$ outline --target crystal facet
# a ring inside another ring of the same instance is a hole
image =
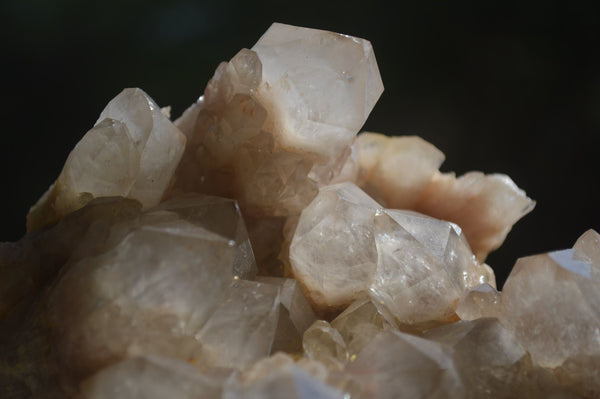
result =
[[[369,41],[329,32],[275,23],[251,49],[242,49],[228,62],[221,63],[199,99],[171,124],[169,107],[161,109],[140,89],[126,89],[107,105],[97,122],[71,152],[57,181],[28,213],[28,234],[16,243],[0,243],[0,398],[145,398],[272,399],[425,398],[591,398],[600,397],[600,236],[594,229],[583,234],[571,249],[519,259],[501,293],[496,289],[493,268],[483,263],[488,253],[500,245],[515,222],[531,210],[535,203],[505,175],[471,172],[459,177],[438,171],[445,155],[418,136],[390,137],[374,133],[357,134],[384,88]]]

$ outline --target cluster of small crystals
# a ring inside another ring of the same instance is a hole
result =
[[[108,104],[96,124],[72,150],[58,179],[30,211],[27,222],[29,233],[16,243],[0,243],[0,398],[227,398],[420,398],[597,397],[600,393],[600,235],[591,229],[580,237],[572,249],[519,259],[502,292],[497,291],[493,270],[484,263],[488,253],[500,246],[514,223],[532,209],[535,203],[506,176],[472,172],[460,177],[438,171],[445,157],[437,148],[417,137],[390,137],[373,133],[357,134],[384,89],[369,41],[324,31],[274,24],[251,50],[243,49],[229,62],[220,65],[201,98],[172,123],[167,108],[161,109],[140,89],[126,89]]]

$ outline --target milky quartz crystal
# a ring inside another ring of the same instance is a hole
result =
[[[592,356],[600,354],[600,320],[597,315],[600,304],[600,262],[599,249],[600,235],[591,229],[579,238],[572,249],[558,251],[522,258],[518,260],[504,287],[502,294],[502,301],[504,312],[502,319],[512,329],[536,362],[545,367],[557,367],[568,359],[583,355]]]
[[[384,89],[370,42],[360,38],[275,23],[251,49],[242,49],[228,62],[221,63],[200,98],[172,123],[168,108],[161,109],[141,89],[126,89],[107,104],[95,125],[72,150],[58,179],[31,209],[27,219],[28,234],[15,243],[0,243],[0,397],[60,399],[165,398],[251,399],[262,398],[328,399],[415,398],[591,398],[600,397],[600,279],[600,236],[593,229],[581,236],[572,249],[519,259],[503,290],[498,292],[492,268],[484,263],[487,254],[500,245],[515,222],[534,208],[534,202],[505,175],[471,172],[459,177],[439,170],[445,156],[434,146],[415,136],[389,137],[374,133],[357,134]]]
[[[347,149],[365,121],[383,90],[383,86],[371,45],[368,41],[344,35],[274,23],[251,50],[243,49],[228,63],[221,63],[200,100],[184,113],[176,123],[188,137],[188,145],[178,171],[173,192],[196,191],[236,197],[246,214],[264,216],[286,216],[299,213],[315,196],[317,184],[325,184],[338,174],[349,153]],[[323,177],[317,171],[325,164],[332,173]],[[314,167],[321,178],[318,182],[308,177]]]
[[[316,308],[325,313],[346,307],[351,301],[368,295],[393,319],[406,324],[417,324],[435,321],[451,320],[454,316],[454,305],[466,289],[474,285],[493,281],[492,273],[485,266],[478,263],[471,252],[468,244],[458,226],[409,211],[384,209],[353,183],[343,183],[322,188],[317,196],[302,213],[290,248],[290,262],[295,276],[306,288],[310,299]]]
[[[67,214],[81,207],[95,197],[120,196],[136,199],[146,208],[156,205],[160,202],[168,186],[185,148],[185,136],[174,126],[150,97],[140,89],[125,89],[106,106],[96,124],[81,140],[69,155],[61,173],[57,180],[30,211],[27,220],[28,230],[34,230],[55,222]]]

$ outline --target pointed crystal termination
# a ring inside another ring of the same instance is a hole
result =
[[[56,222],[67,214],[80,208],[94,198],[108,196],[120,196],[136,199],[146,208],[158,205],[169,184],[183,153],[186,141],[184,135],[174,126],[150,97],[140,89],[125,89],[106,106],[97,123],[81,140],[71,152],[58,179],[30,210],[27,219],[27,231],[36,230]]]
[[[551,371],[544,369],[532,364],[529,355],[519,344],[511,331],[506,329],[495,318],[480,318],[472,321],[461,321],[429,330],[423,335],[426,339],[435,341],[451,347],[454,363],[465,387],[466,397],[475,399],[486,398],[540,398],[555,397],[568,398],[573,397],[561,390]]]
[[[335,156],[348,146],[367,118],[384,89],[371,44],[366,40],[336,33],[275,23],[259,40],[252,49],[258,54],[263,66],[262,81],[255,95],[269,111],[267,129],[277,134],[284,148],[293,148],[330,157]]]
[[[29,229],[55,225],[33,232],[16,243],[0,243],[0,397],[88,398],[143,397],[255,399],[288,397],[297,399],[390,398],[600,397],[600,318],[600,235],[591,229],[579,238],[573,249],[520,259],[502,294],[496,290],[492,270],[481,261],[503,240],[513,223],[533,208],[533,203],[507,176],[473,172],[460,177],[438,172],[444,154],[418,137],[388,137],[370,132],[354,137],[383,90],[371,46],[364,40],[317,30],[274,24],[252,50],[245,49],[218,67],[203,96],[174,124],[142,90],[127,89],[108,104],[97,122],[71,153],[59,178],[29,214]]]
[[[317,313],[342,310],[354,300],[367,295],[368,283],[376,268],[377,254],[373,233],[374,216],[380,205],[352,183],[323,187],[318,195],[302,213],[290,247],[290,261],[295,277],[304,287],[308,297]]]
[[[396,331],[390,332],[385,331],[379,334],[360,352],[356,358],[346,369],[347,373],[353,377],[360,385],[362,393],[360,397],[377,399],[392,398],[446,398],[451,397],[460,398],[464,397],[464,387],[452,358],[450,349],[439,343]]]
[[[76,259],[64,266],[47,302],[48,322],[56,334],[54,346],[63,371],[74,383],[109,364],[134,355],[156,355],[200,362],[217,362],[209,355],[217,350],[218,342],[210,332],[210,326],[246,322],[245,329],[236,346],[231,344],[229,349],[241,363],[251,353],[242,349],[255,328],[276,323],[279,287],[246,281],[244,291],[239,276],[253,277],[256,272],[251,251],[247,252],[248,239],[239,210],[233,200],[206,196],[190,195],[164,202],[130,220],[108,226],[108,232],[99,231],[96,240],[104,239],[104,247],[98,254]],[[258,357],[269,355],[274,332],[268,327],[266,332],[255,333]],[[252,301],[254,306],[243,314],[238,313]],[[240,283],[231,289],[234,274]],[[84,211],[100,200],[96,200],[80,211]],[[230,360],[223,356],[216,358],[221,361]]]
[[[473,320],[486,317],[491,317],[498,318],[501,310],[501,294],[492,285],[485,283],[473,287],[463,294],[456,308],[456,314],[463,320]]]
[[[225,299],[213,313],[199,332],[195,335],[195,339],[203,346],[200,363],[207,366],[245,368],[262,358],[269,355],[275,337],[280,306],[280,287],[276,285],[242,280],[236,280],[232,285],[229,296]],[[223,338],[227,333],[227,339]]]
[[[519,259],[506,282],[502,293],[503,321],[514,330],[519,341],[532,356],[536,362],[545,367],[555,367],[561,365],[566,360],[580,356],[600,356],[600,342],[599,338],[600,322],[598,311],[600,307],[600,262],[599,249],[600,235],[593,230],[587,232],[578,240],[573,249],[553,252]]]
[[[352,182],[323,187],[317,196],[301,214],[290,248],[290,263],[295,276],[303,286],[317,313],[327,313],[342,310],[355,300],[370,296],[383,313],[389,315],[390,321],[423,326],[430,322],[446,322],[455,320],[455,306],[464,291],[473,286],[483,283],[494,283],[493,271],[477,262],[458,226],[409,211],[385,210]]]
[[[383,87],[371,45],[365,40],[325,31],[284,25],[275,23],[251,50],[243,49],[228,62],[219,65],[200,100],[189,108],[175,124],[183,130],[189,143],[177,172],[171,195],[192,191],[235,198],[246,216],[257,217],[298,215],[316,194],[317,188],[330,182],[340,175],[352,175],[352,170],[341,168],[352,154],[348,148],[383,91]]]

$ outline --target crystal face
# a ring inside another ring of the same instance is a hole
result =
[[[220,63],[201,98],[172,123],[167,108],[161,110],[141,89],[126,89],[107,104],[96,124],[72,150],[58,179],[28,213],[28,234],[16,243],[0,243],[0,398],[201,398],[218,399],[289,398],[306,399],[562,397],[600,397],[600,234],[590,229],[570,249],[520,258],[501,292],[496,288],[493,269],[482,262],[501,244],[515,222],[534,208],[534,202],[506,175],[471,172],[459,177],[439,170],[445,154],[416,136],[390,137],[375,133],[358,133],[383,89],[372,47],[366,40],[329,32],[275,23],[251,49],[242,49],[229,62]]]
[[[161,111],[154,101],[141,89],[125,89],[106,106],[96,124],[82,139],[71,152],[59,177],[44,196],[31,209],[27,218],[28,230],[34,230],[56,222],[65,215],[81,207],[95,197],[120,196],[136,199],[146,208],[156,205],[160,202],[168,186],[185,148],[185,137]]]
[[[451,319],[454,314],[454,304],[466,289],[476,284],[492,281],[486,268],[477,262],[459,228],[451,224],[409,211],[384,209],[355,185],[351,183],[342,183],[322,188],[311,204],[305,208],[300,217],[290,248],[290,263],[295,276],[306,289],[313,304],[318,310],[324,313],[346,306],[355,299],[368,296],[386,313],[401,323],[414,324]]]
[[[262,36],[252,49],[258,54],[263,66],[263,83],[258,87],[256,95],[271,111],[270,123],[281,138],[282,145],[326,156],[334,155],[347,146],[362,126],[383,91],[383,86],[371,44],[363,39],[319,30],[302,28],[276,23]]]

